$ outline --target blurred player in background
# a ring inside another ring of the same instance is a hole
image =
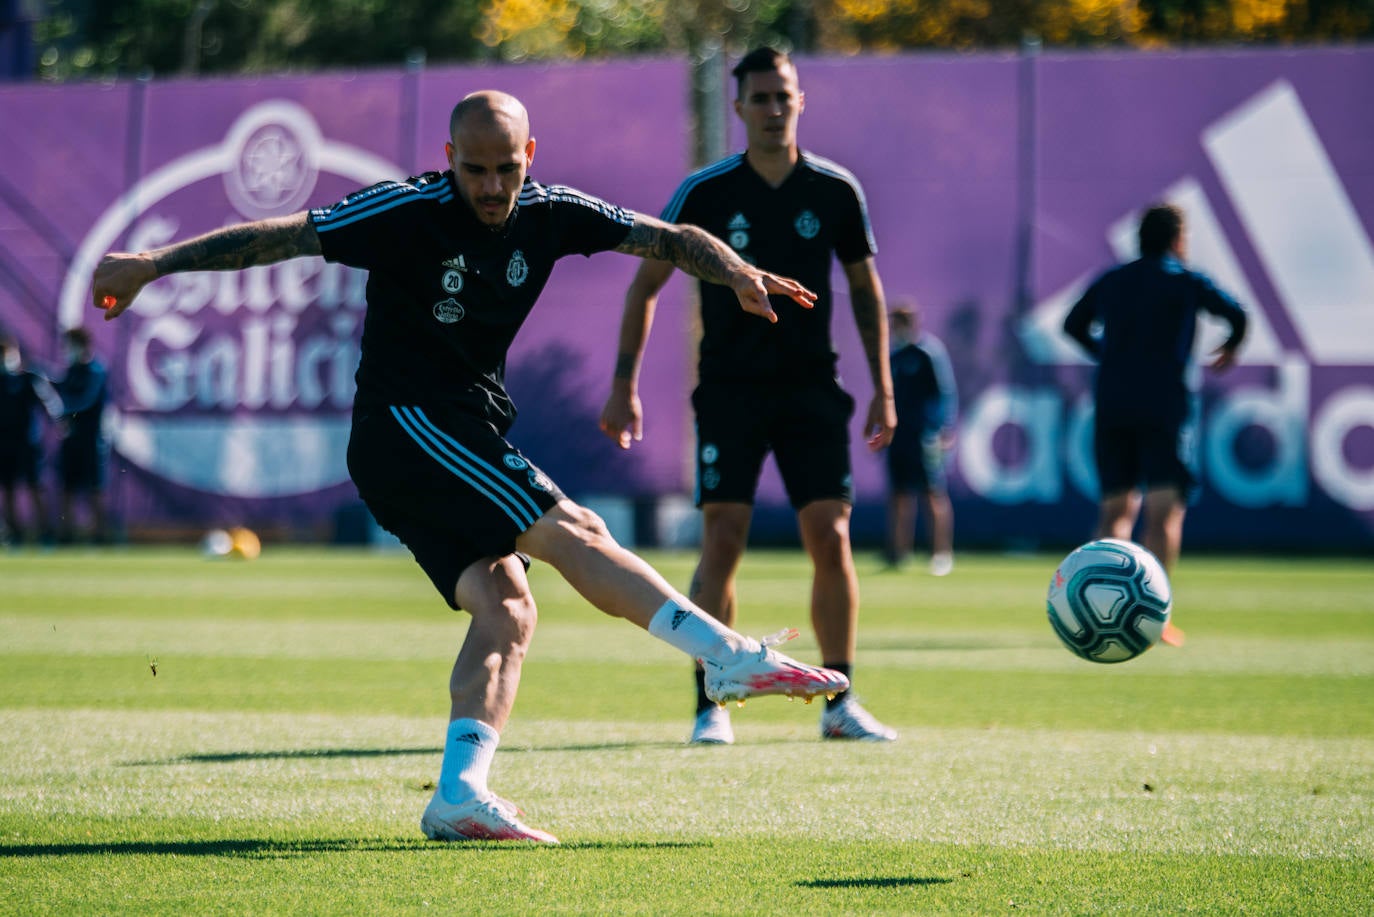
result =
[[[48,535],[48,517],[41,482],[42,447],[39,408],[43,409],[53,421],[58,421],[62,412],[61,400],[52,386],[43,376],[25,369],[18,340],[8,333],[0,333],[0,497],[4,502],[3,514],[4,530],[0,532],[0,543],[21,544],[26,540],[34,542]],[[33,524],[26,528],[19,517],[18,498],[22,495],[28,500]]]
[[[919,312],[914,304],[906,301],[891,311],[889,321],[892,339],[891,366],[898,424],[885,457],[889,485],[887,562],[898,567],[912,551],[918,502],[924,511],[931,542],[930,573],[944,577],[953,569],[953,513],[946,486],[945,459],[954,442],[957,413],[957,392],[952,366],[942,341],[922,329]]]
[[[1065,318],[1064,329],[1096,363],[1094,444],[1101,496],[1097,536],[1130,540],[1143,506],[1144,526],[1142,542],[1171,574],[1179,556],[1186,506],[1197,485],[1193,470],[1196,441],[1198,372],[1193,353],[1199,315],[1206,311],[1230,324],[1229,338],[1213,352],[1210,367],[1221,372],[1233,364],[1246,332],[1247,318],[1241,306],[1203,274],[1187,269],[1185,214],[1176,206],[1159,204],[1145,209],[1138,228],[1140,259],[1108,270],[1095,280]],[[1170,622],[1162,636],[1166,643],[1181,644],[1184,634]]]
[[[796,129],[805,101],[789,56],[764,47],[747,54],[732,71],[737,81],[736,111],[746,127],[747,149],[689,175],[661,214],[665,220],[696,225],[726,241],[747,262],[797,278],[819,294],[813,310],[780,301],[777,324],[756,323],[739,314],[729,289],[707,281],[700,285],[703,336],[700,349],[699,384],[692,396],[697,428],[696,500],[703,512],[703,551],[690,588],[691,599],[729,625],[737,618],[735,574],[746,547],[756,489],[763,460],[771,450],[798,518],[802,541],[814,567],[810,614],[825,667],[850,674],[855,654],[859,595],[848,531],[853,500],[848,427],[856,403],[836,379],[836,354],[830,339],[832,257],[839,257],[875,390],[863,421],[869,447],[886,447],[896,422],[888,358],[885,304],[873,257],[876,250],[862,189],[855,177],[839,165],[799,149]],[[602,414],[601,429],[624,449],[642,436],[642,410],[636,384],[658,294],[674,270],[669,262],[650,260],[641,265],[627,293],[612,391]],[[820,724],[823,738],[892,740],[896,733],[876,720],[847,691],[828,703]],[[710,701],[697,671],[697,714],[690,741],[714,745],[734,742],[728,712]]]
[[[90,518],[90,536],[95,543],[105,543],[109,538],[105,502],[105,465],[108,453],[103,431],[103,414],[108,391],[106,370],[95,357],[90,332],[80,327],[64,331],[62,338],[68,365],[64,377],[55,384],[62,401],[62,438],[59,455],[60,508],[59,513],[59,540],[66,544],[77,540],[79,529],[76,518],[78,500],[85,499]]]
[[[776,320],[769,292],[809,306],[814,296],[798,283],[751,267],[705,231],[663,223],[562,186],[545,186],[526,177],[535,149],[524,105],[508,94],[486,91],[464,97],[450,115],[449,171],[375,185],[328,207],[223,229],[141,255],[108,254],[96,270],[93,293],[112,319],[127,308],[144,284],[174,271],[241,268],[311,254],[370,271],[348,460],[351,477],[378,522],[403,540],[450,607],[467,609],[472,619],[450,679],[450,721],[438,785],[420,824],[433,839],[509,839],[556,843],[554,836],[524,824],[517,808],[488,789],[488,771],[516,695],[521,669],[535,627],[537,611],[526,575],[527,555],[548,562],[589,602],[608,614],[625,618],[708,666],[708,691],[720,701],[767,694],[814,696],[847,688],[844,675],[800,664],[719,624],[682,596],[641,559],[616,544],[599,517],[568,499],[548,477],[504,438],[516,415],[503,381],[507,350],[561,256],[611,250],[663,260],[730,289],[737,305],[761,325]],[[616,677],[609,662],[602,677]]]

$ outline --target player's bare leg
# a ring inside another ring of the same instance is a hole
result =
[[[1167,574],[1171,575],[1179,557],[1186,507],[1182,495],[1176,487],[1168,486],[1150,489],[1144,496],[1144,525],[1143,546],[1157,557]],[[1180,647],[1185,639],[1184,633],[1171,619],[1165,626],[1161,639],[1167,644]]]
[[[656,637],[706,664],[706,690],[711,699],[720,702],[770,694],[809,698],[819,694],[833,695],[848,687],[848,679],[840,673],[799,663],[720,623],[675,590],[645,561],[616,543],[597,514],[564,499],[517,539],[517,549],[551,564],[589,602],[606,613],[634,622]]]
[[[481,720],[499,732],[504,729],[516,696],[523,662],[536,626],[537,612],[521,561],[514,554],[501,558],[490,558],[472,565],[460,576],[455,592],[456,603],[470,613],[472,620],[453,669],[450,683],[451,719],[469,718]]]
[[[824,666],[848,675],[852,669],[856,646],[859,599],[858,581],[853,561],[849,527],[851,508],[844,500],[815,500],[799,510],[798,517],[803,545],[813,563],[812,621]],[[821,725],[823,738],[891,741],[897,733],[876,720],[847,691],[828,701]]]
[[[702,508],[703,527],[702,550],[689,589],[690,600],[720,621],[733,628],[737,618],[736,574],[745,550],[752,516],[752,506],[746,502],[706,503]],[[734,734],[728,709],[713,702],[705,691],[705,671],[698,662],[693,673],[696,698],[694,721],[688,741],[693,744],[733,744]]]
[[[946,491],[925,491],[922,497],[931,538],[931,573],[940,576],[948,574],[953,568],[953,515],[951,503]]]
[[[701,555],[689,591],[689,598],[700,607],[730,627],[734,627],[737,611],[735,587],[735,577],[746,548],[752,513],[751,504],[730,502],[726,503],[708,503],[702,506],[703,532]]]
[[[849,538],[850,506],[841,500],[817,500],[804,506],[798,513],[801,539],[814,567],[811,603],[811,619],[823,659],[828,663],[852,664],[855,650],[859,601],[857,576],[854,567]]]
[[[915,496],[908,492],[891,492],[888,497],[887,516],[888,528],[887,535],[886,560],[889,565],[895,567],[900,565],[913,551],[915,529],[917,518],[917,502]]]
[[[1141,507],[1141,497],[1138,491],[1131,489],[1102,496],[1096,538],[1117,538],[1123,540],[1132,540],[1132,536]]]
[[[438,784],[420,823],[425,834],[435,840],[516,840],[557,844],[556,837],[524,823],[519,809],[490,790],[487,779],[501,733],[509,718],[519,684],[521,668],[536,626],[537,614],[522,562],[514,554],[499,558],[489,558],[470,565],[460,576],[455,589],[455,602],[470,613],[472,620],[450,677],[451,712]]]

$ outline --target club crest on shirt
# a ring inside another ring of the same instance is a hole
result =
[[[524,470],[528,465],[527,461],[522,457],[515,453],[507,453],[503,458],[503,463],[509,468],[513,470]]]
[[[808,240],[815,238],[820,229],[820,220],[811,210],[804,210],[799,214],[794,222],[794,228],[801,237]]]
[[[521,250],[517,249],[512,254],[506,270],[506,278],[509,285],[513,287],[518,287],[526,281],[529,271],[527,263]]]
[[[465,314],[464,307],[453,298],[449,298],[434,304],[433,309],[433,315],[441,324],[452,324],[461,320]]]

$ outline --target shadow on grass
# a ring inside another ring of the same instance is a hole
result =
[[[796,883],[799,887],[831,889],[862,888],[890,888],[932,886],[950,884],[953,880],[941,877],[910,877],[883,877],[805,880]]]
[[[206,753],[191,754],[162,759],[127,762],[121,765],[126,767],[159,766],[193,763],[230,763],[244,761],[269,760],[356,758],[369,758],[418,755],[442,755],[442,747],[428,746],[412,748],[370,748],[302,749]]]
[[[0,860],[73,856],[155,856],[160,855],[218,857],[241,859],[283,859],[329,853],[382,852],[466,851],[471,853],[530,850],[634,850],[679,849],[710,846],[709,842],[638,841],[569,843],[556,847],[520,842],[465,841],[440,843],[422,839],[380,838],[300,840],[241,839],[20,844],[0,844]]]

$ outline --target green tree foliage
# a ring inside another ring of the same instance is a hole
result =
[[[1349,41],[1374,39],[1374,0],[456,0],[99,0],[42,0],[45,16],[37,30],[40,76],[46,79],[140,74],[259,72],[335,67],[396,65],[418,51],[432,61],[559,59],[700,50],[714,45],[735,52],[764,41],[807,51],[849,52],[917,48],[1010,47],[1032,33],[1051,46],[1153,46],[1200,43]]]

